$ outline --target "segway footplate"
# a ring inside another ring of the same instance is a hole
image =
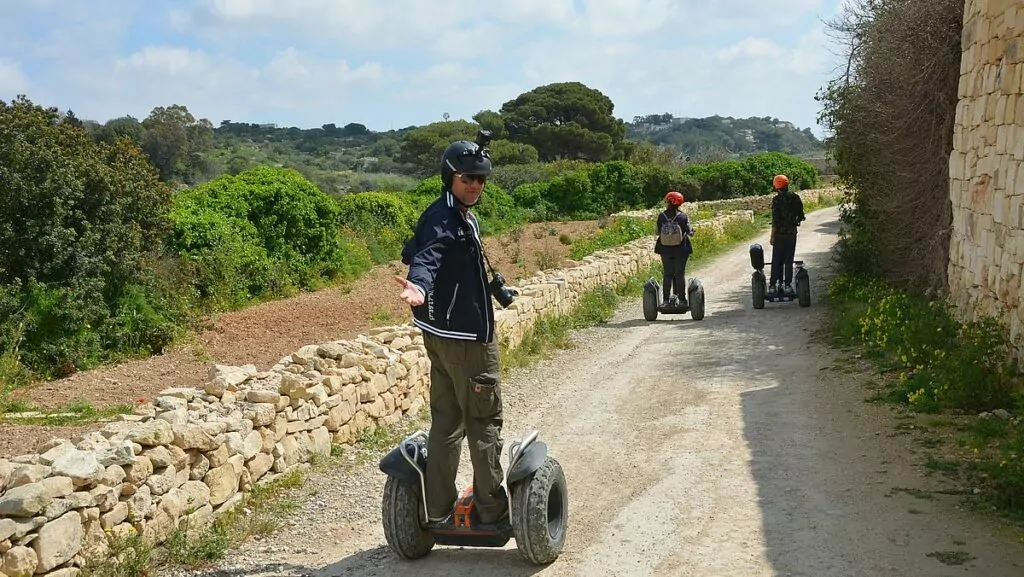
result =
[[[503,547],[512,537],[513,533],[510,518],[507,514],[500,522],[489,524],[481,523],[477,516],[472,486],[465,489],[460,497],[452,514],[443,522],[427,524],[426,528],[433,536],[436,543],[448,546],[483,547]]]

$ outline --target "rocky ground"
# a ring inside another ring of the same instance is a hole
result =
[[[533,567],[522,559],[514,542],[494,551],[438,547],[426,558],[414,563],[399,561],[386,547],[379,518],[383,479],[376,462],[389,445],[380,443],[338,456],[314,475],[298,499],[299,509],[275,535],[247,543],[218,564],[197,571],[167,570],[166,575],[446,576],[450,575],[755,576],[1004,576],[1024,574],[1024,551],[1019,530],[965,511],[958,496],[935,492],[951,485],[923,467],[918,438],[893,433],[907,430],[907,422],[885,406],[866,403],[868,368],[827,347],[821,328],[827,311],[819,300],[837,227],[837,208],[809,215],[798,248],[798,257],[808,262],[814,284],[814,306],[804,310],[792,302],[751,309],[747,247],[740,247],[697,270],[708,294],[706,319],[696,323],[687,316],[662,316],[655,322],[644,322],[639,302],[627,302],[609,323],[577,333],[576,346],[504,380],[506,444],[536,427],[564,468],[570,493],[569,533],[563,557],[547,567]],[[468,452],[464,450],[459,486],[471,482]]]

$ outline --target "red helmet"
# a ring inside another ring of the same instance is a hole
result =
[[[681,206],[684,202],[684,196],[680,192],[676,191],[672,191],[667,194],[665,198],[665,202],[671,205],[676,206]]]
[[[778,190],[783,188],[787,186],[790,182],[787,176],[782,174],[776,175],[773,179],[773,185],[774,189]]]

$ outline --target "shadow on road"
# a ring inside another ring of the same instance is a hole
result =
[[[424,577],[447,577],[451,575],[492,575],[496,567],[501,569],[501,575],[511,577],[525,577],[536,574],[545,568],[528,563],[514,546],[510,549],[464,549],[438,546],[426,557],[413,561],[404,561],[398,558],[386,547],[382,546],[352,554],[338,561],[322,567],[314,567],[285,563],[276,563],[236,569],[222,569],[206,575],[212,577],[230,577],[282,575],[310,577],[340,577],[344,576],[375,577],[405,577],[413,575]]]

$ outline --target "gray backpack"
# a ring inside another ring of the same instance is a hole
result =
[[[661,227],[659,236],[662,246],[677,246],[683,243],[684,233],[682,228],[678,221],[678,212],[674,218],[670,218],[666,210],[665,214],[667,221]]]

